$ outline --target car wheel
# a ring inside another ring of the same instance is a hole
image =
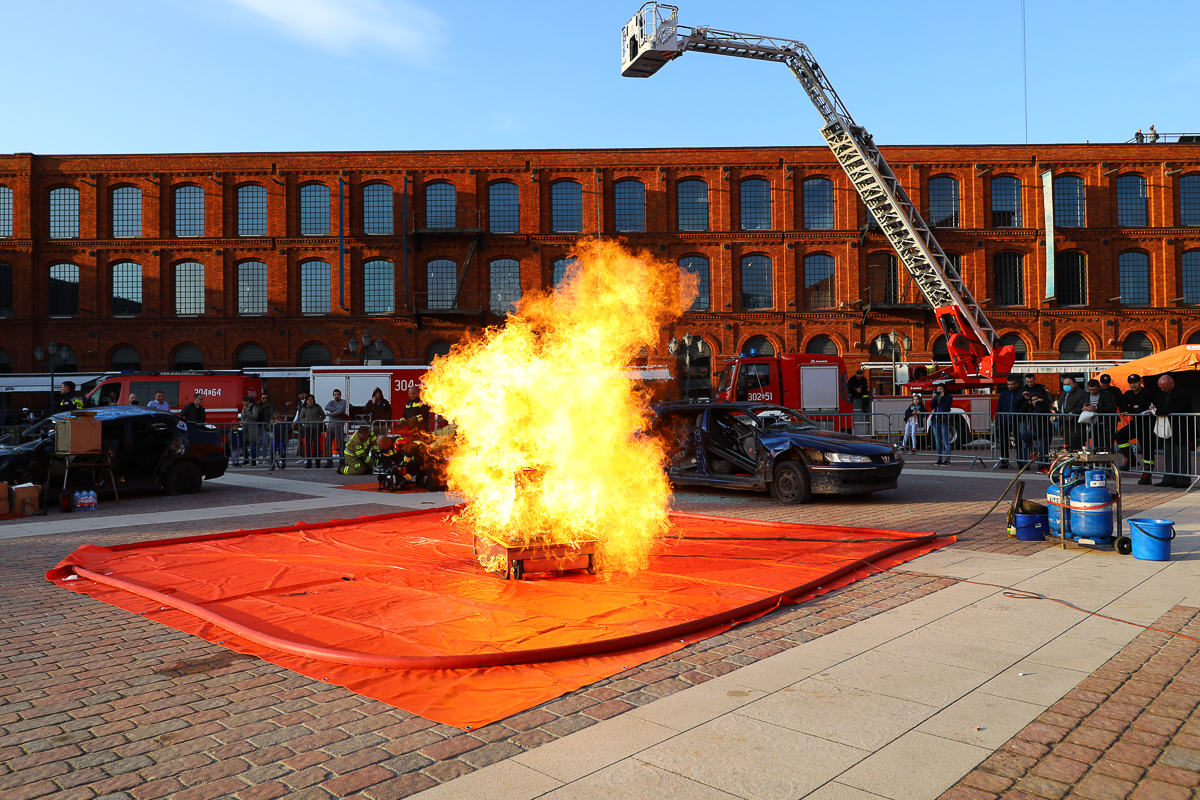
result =
[[[772,497],[778,502],[786,504],[800,504],[810,502],[812,494],[808,471],[802,464],[794,461],[785,461],[776,466],[771,486]]]
[[[202,486],[203,476],[199,468],[191,462],[181,461],[169,468],[162,480],[162,484],[166,493],[170,495],[186,494],[199,492]]]

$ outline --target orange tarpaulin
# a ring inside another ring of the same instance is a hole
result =
[[[1200,345],[1181,345],[1104,370],[1105,374],[1111,375],[1113,385],[1123,390],[1129,389],[1127,379],[1129,375],[1136,374],[1143,377],[1160,375],[1169,372],[1189,372],[1196,371],[1200,362]],[[1152,381],[1149,388],[1155,388]]]
[[[953,538],[884,530],[772,523],[673,513],[669,536],[655,544],[649,568],[639,574],[589,575],[582,571],[509,582],[484,572],[473,557],[470,534],[457,530],[444,509],[272,529],[105,547],[84,545],[46,574],[56,584],[319,680],[326,680],[439,722],[469,728],[487,724],[725,630],[783,604],[808,599],[951,542]]]

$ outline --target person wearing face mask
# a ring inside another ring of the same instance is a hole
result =
[[[1080,435],[1078,419],[1083,410],[1085,402],[1085,392],[1078,391],[1074,377],[1063,377],[1062,386],[1063,391],[1059,398],[1060,424],[1064,441],[1064,446],[1069,449],[1078,449],[1080,445]]]

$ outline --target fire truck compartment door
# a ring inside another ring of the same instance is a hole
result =
[[[801,389],[801,411],[838,411],[840,402],[838,380],[839,367],[835,365],[802,365],[800,369]]]

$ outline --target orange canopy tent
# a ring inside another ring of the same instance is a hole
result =
[[[1112,379],[1113,385],[1123,390],[1129,389],[1127,377],[1133,373],[1144,378],[1155,378],[1165,373],[1187,373],[1200,371],[1200,345],[1187,344],[1168,349],[1106,370],[1104,374],[1108,374]],[[1155,388],[1153,381],[1147,380],[1145,384],[1151,388]],[[1187,386],[1189,381],[1179,381]],[[1177,381],[1180,375],[1176,374]]]

